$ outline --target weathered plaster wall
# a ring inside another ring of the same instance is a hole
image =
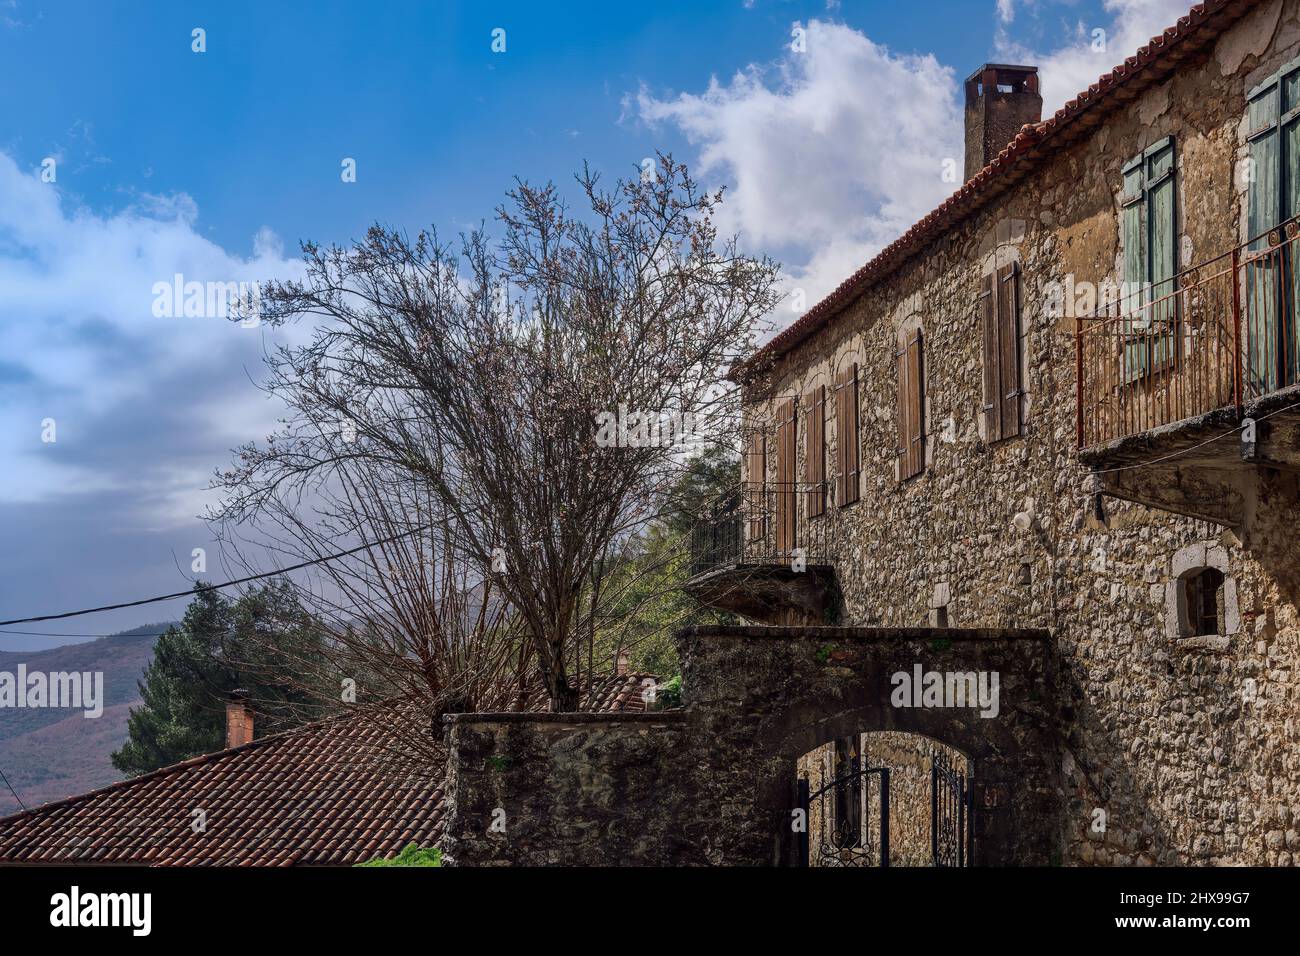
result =
[[[1067,863],[1204,863],[1289,864],[1300,861],[1300,633],[1295,478],[1263,471],[1242,494],[1249,500],[1250,526],[1239,531],[1111,500],[1103,522],[1093,516],[1088,472],[1075,458],[1073,321],[1048,315],[1053,283],[1120,281],[1118,202],[1121,164],[1163,136],[1176,136],[1180,266],[1223,253],[1245,238],[1240,165],[1245,153],[1245,92],[1300,53],[1300,2],[1277,0],[1262,5],[1223,34],[1215,47],[1135,102],[852,305],[839,320],[788,355],[776,368],[767,394],[754,393],[748,421],[770,421],[773,403],[851,360],[860,363],[861,500],[845,509],[832,504],[824,521],[833,522],[845,625],[921,625],[941,606],[954,626],[1051,627],[1060,659],[1059,691],[1066,718],[1061,778],[1068,809],[1061,826]],[[975,308],[978,282],[991,257],[1019,259],[1023,269],[1024,429],[1022,436],[991,446],[982,438],[980,328]],[[1211,643],[1179,641],[1165,631],[1166,597],[1178,551],[1201,544],[1224,556],[1239,606],[1239,630]],[[895,350],[899,326],[920,317],[927,340],[927,470],[906,483],[896,481]],[[827,462],[835,462],[833,403],[829,405]],[[1035,527],[1018,532],[1012,517],[1030,510]]]

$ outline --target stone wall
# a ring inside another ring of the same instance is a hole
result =
[[[1300,717],[1297,504],[1295,477],[1263,471],[1253,480],[1249,526],[1233,529],[1111,500],[1102,519],[1094,515],[1089,473],[1075,455],[1073,321],[1048,314],[1059,284],[1122,280],[1118,217],[1121,165],[1159,138],[1175,136],[1179,268],[1225,252],[1244,239],[1245,92],[1300,53],[1300,2],[1261,2],[1211,47],[1041,167],[848,307],[839,319],[781,359],[769,382],[749,395],[748,425],[770,423],[775,402],[831,378],[848,361],[860,365],[861,501],[817,519],[839,524],[833,535],[845,625],[919,626],[942,612],[953,626],[1051,628],[1062,712],[1061,797],[1067,808],[1060,835],[1066,863],[1194,863],[1290,864],[1300,858]],[[1011,260],[1022,266],[1023,435],[991,445],[983,433],[980,325],[975,305],[982,275]],[[1182,640],[1166,627],[1169,590],[1180,578],[1174,557],[1192,547],[1214,553],[1227,570],[1236,596],[1237,624],[1216,641]],[[907,483],[896,480],[895,353],[900,329],[919,320],[926,342],[926,471]],[[827,462],[836,461],[834,415],[827,423]],[[1018,512],[1033,518],[1024,532],[1012,525]]]
[[[446,797],[449,810],[442,845],[448,865],[642,865],[703,863],[707,835],[691,804],[696,789],[689,782],[692,768],[681,759],[684,748],[683,715],[679,712],[626,715],[574,714],[517,714],[451,715],[446,718],[450,754]]]
[[[1045,864],[1057,857],[1056,824],[1060,817],[1056,718],[1048,635],[1041,631],[741,627],[686,629],[679,637],[683,668],[683,708],[679,711],[623,716],[524,714],[451,715],[447,719],[449,809],[442,845],[450,864],[627,865],[640,864],[795,865],[799,843],[792,815],[798,805],[798,758],[825,743],[869,728],[949,742],[964,753],[975,780],[977,862],[989,864]],[[892,676],[919,666],[932,671],[998,672],[999,705],[984,715],[973,706],[894,707],[889,701]]]

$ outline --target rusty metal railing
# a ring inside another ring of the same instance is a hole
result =
[[[828,483],[797,483],[743,484],[717,498],[701,513],[693,516],[690,544],[690,573],[692,577],[726,566],[788,564],[800,559],[807,565],[828,563],[833,557],[834,522],[828,508],[816,509],[814,496],[827,496]]]
[[[1297,312],[1300,308],[1300,278],[1295,257],[1300,250],[1300,229],[1296,218],[1228,252],[1190,268],[1155,287],[1111,287],[1112,294],[1100,293],[1097,310],[1076,318],[1077,446],[1087,448],[1232,406],[1239,411],[1244,403],[1300,381],[1300,357],[1296,345]]]

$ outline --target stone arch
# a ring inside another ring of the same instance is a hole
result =
[[[795,865],[801,837],[791,825],[798,811],[797,758],[823,741],[865,730],[894,730],[920,734],[960,750],[968,760],[973,796],[972,828],[975,865],[1044,865],[1057,861],[1065,823],[1060,728],[1054,705],[1052,643],[1046,630],[713,626],[684,629],[678,635],[683,681],[683,709],[661,713],[456,715],[448,718],[449,808],[443,844],[452,863]],[[923,672],[998,672],[998,708],[985,716],[962,704],[910,706],[891,699],[895,675],[919,666]],[[486,835],[483,821],[503,805],[515,810],[506,834]]]
[[[714,805],[720,817],[748,821],[734,832],[724,861],[789,865],[795,860],[796,843],[785,824],[794,801],[797,762],[802,755],[831,740],[863,731],[898,731],[929,737],[961,752],[969,762],[978,810],[975,826],[979,862],[995,865],[1051,862],[1059,837],[1059,750],[1053,713],[1048,632],[1034,630],[717,627],[689,630],[682,635],[687,710],[702,742],[716,741],[720,750],[702,764],[731,767],[705,790],[704,802]],[[998,673],[997,711],[981,717],[977,707],[895,706],[893,676],[919,667],[923,673]]]

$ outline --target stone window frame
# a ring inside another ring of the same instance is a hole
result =
[[[1172,557],[1170,578],[1165,589],[1165,632],[1168,640],[1183,646],[1225,647],[1231,637],[1240,633],[1241,627],[1236,581],[1232,574],[1227,549],[1212,541],[1191,544],[1179,549]],[[1206,569],[1215,569],[1223,575],[1221,612],[1224,634],[1195,635],[1189,612],[1187,594],[1189,579]]]

